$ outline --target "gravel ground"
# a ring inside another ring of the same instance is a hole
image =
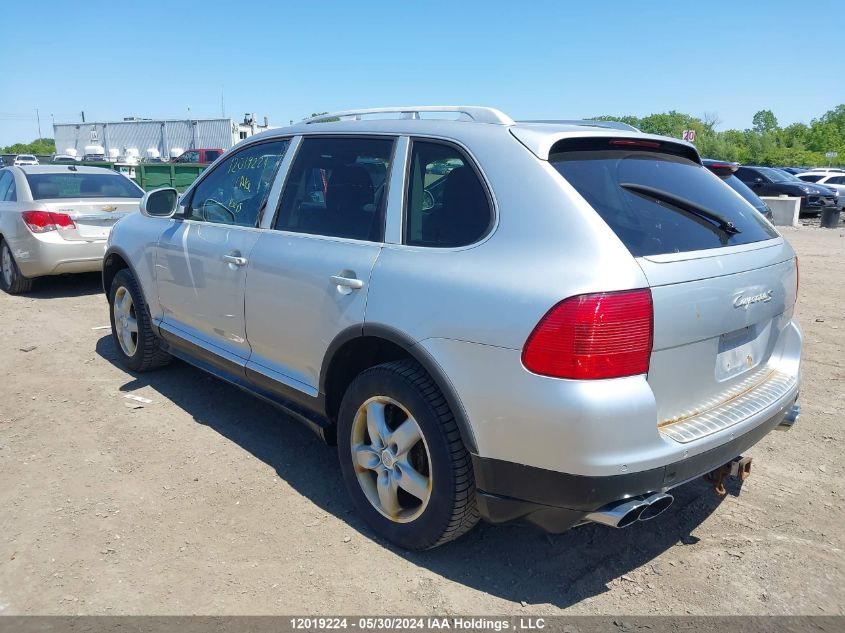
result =
[[[589,525],[563,535],[546,536],[526,526],[480,527],[463,539],[432,552],[408,554],[373,538],[353,511],[343,489],[334,451],[272,408],[180,362],[155,373],[134,376],[117,365],[108,325],[107,307],[96,275],[43,280],[27,298],[0,294],[0,359],[4,365],[0,386],[0,612],[6,614],[519,614],[845,614],[845,541],[843,383],[845,237],[842,230],[784,229],[801,258],[801,287],[798,311],[806,335],[801,421],[790,433],[771,433],[749,453],[755,457],[753,476],[722,499],[701,481],[679,488],[675,504],[659,519],[620,531]],[[123,397],[130,392],[153,401],[143,404]]]

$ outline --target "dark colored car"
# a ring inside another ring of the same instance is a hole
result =
[[[224,150],[219,148],[209,149],[202,148],[186,151],[172,161],[175,163],[211,163],[224,153]]]
[[[808,171],[809,168],[795,167],[779,167],[778,169],[782,170],[794,175]]]
[[[745,184],[734,175],[739,167],[738,164],[729,162],[709,159],[702,159],[703,164],[739,194],[767,219],[773,222],[773,215],[771,210],[767,204],[762,200]]]
[[[819,215],[823,209],[837,206],[837,199],[835,193],[828,188],[801,181],[790,174],[774,168],[758,166],[740,166],[735,173],[736,177],[751,188],[753,192],[759,196],[777,196],[784,195],[801,198],[800,212]]]

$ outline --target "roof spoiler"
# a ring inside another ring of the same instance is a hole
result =
[[[637,132],[641,131],[637,128],[621,121],[607,120],[524,120],[517,123],[533,123],[546,124],[571,125],[606,128]]]

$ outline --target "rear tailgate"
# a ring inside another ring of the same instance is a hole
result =
[[[63,238],[70,241],[94,241],[107,239],[112,227],[118,220],[126,215],[139,209],[139,201],[135,199],[116,198],[116,199],[80,200],[63,199],[38,201],[49,211],[68,215],[74,222],[75,228],[64,229],[59,232]]]
[[[742,247],[721,250],[718,255],[680,259],[670,256],[643,257],[638,260],[651,285],[654,309],[654,340],[648,379],[656,398],[659,427],[673,439],[684,442],[716,432],[739,420],[723,416],[718,410],[729,403],[735,405],[734,415],[746,417],[764,408],[794,387],[797,381],[797,351],[790,343],[788,333],[797,291],[797,270],[792,249],[781,239],[766,242],[754,248]]]
[[[664,435],[683,443],[718,432],[789,398],[797,391],[800,335],[791,320],[797,291],[797,266],[793,251],[773,227],[736,192],[699,163],[693,149],[670,140],[628,139],[599,138],[566,140],[553,147],[549,161],[605,221],[640,264],[651,289],[654,314],[653,344],[647,379],[656,399],[657,423]]]

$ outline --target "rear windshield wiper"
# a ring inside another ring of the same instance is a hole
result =
[[[729,235],[739,234],[741,230],[732,222],[720,214],[689,200],[658,188],[632,183],[620,183],[620,187],[637,194],[652,198],[669,204],[682,210],[715,223],[723,232]]]

